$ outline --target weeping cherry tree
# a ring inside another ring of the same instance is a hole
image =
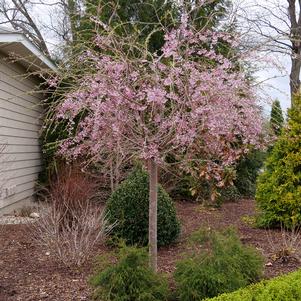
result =
[[[262,122],[254,92],[245,77],[231,61],[217,51],[220,42],[235,47],[237,42],[232,35],[206,29],[194,29],[188,22],[187,14],[183,14],[178,26],[169,31],[165,29],[165,42],[160,52],[152,53],[134,37],[117,35],[102,23],[108,33],[96,36],[93,48],[81,54],[74,62],[81,71],[81,65],[90,66],[74,75],[72,88],[65,93],[56,108],[55,120],[67,122],[70,136],[61,143],[60,153],[69,159],[84,158],[88,163],[110,162],[110,156],[117,153],[126,158],[139,158],[147,165],[150,180],[149,187],[149,242],[150,266],[157,271],[157,210],[158,168],[165,164],[167,154],[178,154],[189,167],[189,161],[196,160],[195,152],[205,154],[206,173],[215,176],[221,183],[222,179],[216,166],[226,167],[232,164],[252,146],[259,147]],[[50,83],[55,86],[57,78],[52,78]]]

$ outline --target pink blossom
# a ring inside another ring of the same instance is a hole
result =
[[[74,90],[65,95],[64,101],[57,107],[56,119],[64,119],[68,123],[69,137],[62,143],[60,152],[69,158],[87,157],[91,163],[105,160],[117,151],[130,158],[134,156],[145,160],[152,159],[159,163],[163,162],[165,156],[171,152],[184,156],[186,160],[200,160],[197,155],[202,154],[202,163],[207,173],[219,180],[221,169],[234,163],[243,153],[247,152],[250,146],[261,147],[262,119],[256,101],[255,93],[250,87],[243,74],[233,70],[231,61],[216,52],[214,47],[220,40],[233,42],[233,37],[217,32],[205,31],[197,33],[187,27],[187,20],[183,17],[181,26],[166,34],[162,57],[153,55],[153,59],[145,60],[142,55],[136,58],[113,55],[107,55],[105,51],[87,53],[82,59],[88,61],[91,67],[89,72],[76,80]],[[98,47],[111,50],[120,45],[107,37],[98,36],[96,40]],[[82,112],[81,120],[75,130],[73,121]],[[202,63],[204,57],[211,59],[215,64]],[[203,48],[204,43],[210,47]]]

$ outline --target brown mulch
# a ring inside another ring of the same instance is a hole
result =
[[[88,285],[87,281],[93,270],[93,265],[92,261],[88,263],[80,270],[74,270],[66,268],[57,264],[54,258],[34,243],[28,233],[28,225],[5,225],[0,231],[0,301],[37,301],[41,300],[60,301],[70,301],[91,300],[91,291]],[[159,249],[159,269],[170,274],[175,270],[175,261],[180,258],[187,247],[185,240],[190,233],[204,226],[218,229],[222,229],[228,226],[233,226],[237,228],[243,242],[254,246],[264,255],[267,265],[265,269],[265,277],[269,278],[295,270],[301,266],[300,262],[296,259],[288,257],[282,258],[275,261],[272,258],[280,249],[284,242],[283,236],[280,230],[268,231],[252,228],[247,221],[254,213],[254,200],[243,200],[237,203],[227,203],[219,209],[205,209],[198,204],[183,202],[177,203],[177,211],[182,224],[182,233],[178,243],[172,246]],[[95,255],[109,250],[105,247],[100,247]]]

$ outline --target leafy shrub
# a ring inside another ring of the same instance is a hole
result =
[[[301,96],[299,95],[295,100],[295,105],[289,112],[289,116],[288,125],[282,131],[274,147],[265,164],[264,172],[260,175],[258,179],[256,197],[257,205],[261,212],[259,219],[259,225],[265,227],[279,226],[282,225],[287,228],[301,224],[301,146]]]
[[[167,281],[162,275],[154,273],[149,267],[148,262],[148,254],[146,250],[133,247],[122,246],[118,255],[118,262],[113,265],[109,263],[105,264],[101,271],[95,274],[91,279],[91,283],[96,289],[94,293],[94,299],[104,301],[154,301],[167,300],[168,290]]]
[[[272,279],[267,281],[263,281],[254,285],[248,286],[247,288],[241,289],[232,293],[224,294],[214,298],[205,300],[210,301],[297,301],[301,300],[301,270],[296,272],[292,273]]]
[[[109,220],[113,223],[118,220],[118,225],[114,228],[113,233],[116,237],[124,239],[129,244],[134,244],[147,245],[148,241],[149,196],[149,181],[148,174],[141,168],[136,168],[133,172],[117,189],[111,196],[107,203],[106,209]],[[168,194],[167,194],[160,185],[158,191],[158,246],[168,245],[178,237],[180,230],[180,226],[173,203]]]
[[[207,179],[203,177],[200,177],[200,172],[194,172],[191,174],[182,172],[182,174],[178,175],[176,183],[171,191],[171,195],[176,198],[178,198],[190,201],[199,202],[207,206],[214,206],[219,207],[225,202],[233,201],[237,201],[241,196],[240,192],[234,184],[233,186],[233,176],[235,175],[235,171],[229,168],[224,170],[223,175],[223,181],[225,185],[222,187],[218,187],[216,179]],[[170,175],[171,181],[173,180],[172,175]],[[178,172],[175,170],[174,174]]]
[[[233,201],[237,201],[241,196],[238,190],[235,186],[231,185],[221,188],[217,188],[214,184],[209,181],[205,179],[196,179],[191,176],[186,174],[178,183],[178,185],[173,189],[171,193],[177,198],[195,202],[200,202],[205,205],[211,206],[215,206],[220,207],[224,202]],[[212,197],[215,193],[216,197],[212,201]]]
[[[181,301],[187,301],[200,300],[207,297],[212,297],[225,292],[230,292],[238,289],[258,280],[262,276],[263,263],[263,259],[253,248],[242,245],[237,235],[232,228],[220,233],[214,231],[210,232],[203,230],[198,231],[192,235],[191,239],[195,245],[208,244],[208,249],[196,252],[193,256],[190,256],[178,262],[175,274],[175,279],[177,287],[177,293]]]
[[[241,196],[236,186],[232,185],[224,188],[220,188],[217,190],[218,194],[217,198],[216,199],[216,206],[220,206],[224,203],[226,202],[230,202],[237,201]]]
[[[216,189],[216,183],[212,180],[207,180],[198,176],[200,175],[184,174],[182,175],[172,191],[172,195],[178,198],[181,198],[186,200],[199,201],[205,204],[220,206],[222,203],[230,201],[236,201],[242,197],[254,197],[256,189],[256,182],[259,172],[263,165],[266,156],[265,152],[257,150],[251,150],[245,157],[241,158],[237,165],[234,169],[225,170],[224,175],[226,182],[225,186]],[[217,192],[217,196],[214,202],[210,200],[213,192]]]

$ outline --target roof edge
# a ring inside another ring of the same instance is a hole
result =
[[[33,44],[23,33],[17,32],[0,32],[0,43],[20,43],[30,52],[42,62],[45,66],[53,71],[57,71],[57,69],[56,65]]]

